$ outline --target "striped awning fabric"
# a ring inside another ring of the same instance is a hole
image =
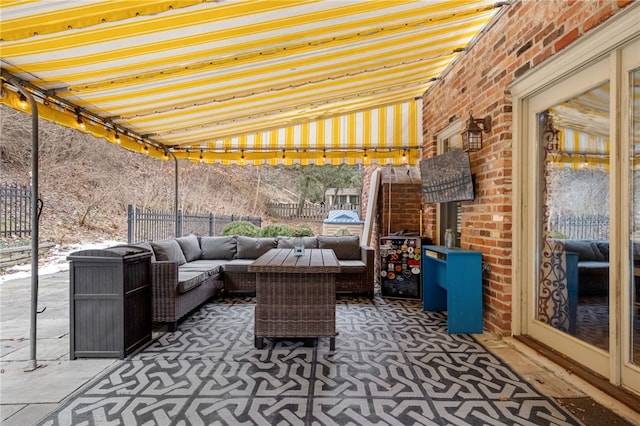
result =
[[[558,131],[558,151],[550,155],[550,162],[561,168],[567,167],[577,169],[585,168],[607,170],[609,166],[610,143],[609,136],[610,121],[609,112],[610,86],[607,82],[582,94],[551,108],[549,114],[554,126]]]
[[[562,167],[570,167],[575,169],[586,168],[594,168],[604,170],[609,170],[609,159],[610,145],[609,138],[584,132],[569,128],[559,128],[559,145],[560,149],[558,153],[553,154],[551,161]]]
[[[3,0],[0,4],[0,45],[3,87],[2,103],[18,109],[30,110],[17,90],[19,86],[37,98],[40,115],[48,120],[79,129],[122,146],[162,158],[172,155],[197,161],[249,164],[372,162],[395,164],[418,161],[422,139],[421,96],[489,23],[503,5],[492,1],[360,0],[135,0]]]
[[[610,82],[604,82],[598,86],[561,104],[552,107],[549,111],[549,116],[557,133],[558,143],[556,151],[550,153],[549,160],[555,167],[561,168],[609,170],[611,144],[610,140],[611,116],[609,109],[610,97]],[[629,136],[634,148],[632,154],[632,170],[640,170],[640,72],[631,74],[631,83],[630,94],[632,109],[631,113],[633,126]]]

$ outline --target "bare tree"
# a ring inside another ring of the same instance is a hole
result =
[[[547,185],[547,205],[552,215],[585,216],[609,214],[609,174],[602,170],[583,168],[579,169],[564,168],[549,170]]]

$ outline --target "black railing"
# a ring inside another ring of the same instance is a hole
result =
[[[605,240],[609,240],[609,216],[603,215],[562,216],[556,215],[551,218],[550,229],[563,238],[572,239],[582,239]]]
[[[0,236],[7,237],[26,237],[31,235],[31,188],[28,186],[20,186],[12,184],[4,184],[0,186]]]
[[[127,238],[129,245],[145,241],[152,241],[192,234],[202,236],[210,236],[221,235],[223,228],[228,224],[235,221],[248,221],[259,227],[261,226],[261,218],[257,217],[238,216],[234,215],[196,214],[179,211],[177,215],[174,211],[165,211],[149,209],[141,209],[129,204],[128,209],[128,227]],[[176,226],[176,219],[179,224]]]

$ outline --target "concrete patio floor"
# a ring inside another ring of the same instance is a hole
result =
[[[5,426],[34,424],[61,405],[72,395],[106,371],[123,361],[115,359],[69,359],[69,272],[61,272],[39,278],[39,309],[44,310],[38,317],[36,358],[39,367],[27,373],[30,357],[30,278],[22,278],[0,282],[0,337],[1,341],[0,406],[0,423]],[[568,399],[572,398],[592,400],[593,414],[581,407],[584,425],[601,424],[604,420],[609,426],[617,424],[640,424],[638,413],[588,384],[584,381],[540,355],[534,350],[512,338],[498,338],[488,333],[473,336],[545,395],[555,399]],[[164,331],[160,330],[155,337]]]

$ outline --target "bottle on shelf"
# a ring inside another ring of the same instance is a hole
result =
[[[448,248],[453,248],[454,246],[454,235],[453,231],[450,227],[449,229],[446,229],[445,234],[444,241],[445,239],[445,247]]]

